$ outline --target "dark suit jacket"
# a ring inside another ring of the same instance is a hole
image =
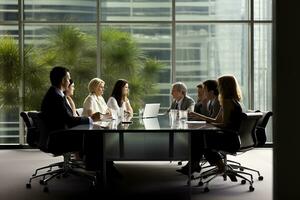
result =
[[[207,116],[209,116],[209,112],[207,106],[207,104],[204,104],[200,101],[199,101],[195,104],[194,111],[194,112]]]
[[[189,96],[185,96],[182,101],[180,110],[187,110],[190,106],[195,104],[194,100],[190,97]],[[169,110],[171,109],[175,109],[176,107],[176,101],[173,101]]]
[[[219,101],[217,97],[214,101],[209,101],[208,104],[208,116],[212,118],[215,118],[218,114],[220,110],[221,106]]]
[[[53,131],[57,130],[70,128],[77,125],[82,124],[88,124],[90,120],[86,117],[74,117],[72,111],[68,105],[67,104],[65,98],[60,95],[55,87],[50,87],[45,96],[42,102],[41,109],[42,117],[46,124],[46,126],[49,131]]]

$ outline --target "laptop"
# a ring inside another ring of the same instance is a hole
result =
[[[157,117],[159,112],[160,107],[160,103],[148,103],[150,104],[146,104],[144,110],[143,114],[143,118],[146,118]]]

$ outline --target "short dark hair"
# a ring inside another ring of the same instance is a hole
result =
[[[209,91],[213,91],[214,95],[218,96],[217,95],[219,94],[218,87],[218,82],[215,80],[207,80],[203,82],[203,84],[207,89]]]
[[[50,77],[51,85],[54,86],[58,87],[61,83],[63,79],[69,71],[67,68],[59,66],[55,66],[51,71],[50,73]]]
[[[204,86],[202,82],[200,82],[197,86],[197,88],[204,88]]]

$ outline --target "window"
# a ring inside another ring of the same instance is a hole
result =
[[[19,111],[26,109],[39,109],[41,98],[49,86],[48,74],[52,64],[62,64],[69,67],[76,86],[75,95],[75,102],[77,107],[81,107],[83,100],[88,93],[87,84],[91,78],[99,77],[105,80],[107,88],[104,95],[106,99],[110,94],[110,87],[116,78],[124,78],[129,80],[132,101],[136,109],[146,102],[161,102],[162,108],[167,109],[171,102],[170,94],[171,84],[176,81],[184,81],[187,85],[189,95],[196,99],[196,84],[207,79],[214,79],[223,74],[234,74],[242,87],[243,102],[246,109],[272,110],[272,89],[271,85],[272,63],[272,0],[229,0],[223,1],[209,0],[79,0],[0,0],[0,40],[8,36],[13,43],[17,47],[16,52],[21,50],[23,57],[16,53],[17,71],[24,70],[26,76],[17,76],[7,81],[4,76],[0,76],[1,85],[0,90],[0,144],[24,144],[24,132],[19,121]],[[144,82],[152,86],[148,92],[140,86],[139,77],[149,75],[149,71],[152,75]],[[272,142],[272,131],[269,123],[268,132],[268,141]],[[0,70],[7,70],[0,61]],[[14,89],[9,91],[6,86],[12,85]],[[18,3],[25,3],[23,8]],[[24,21],[19,17],[24,15]]]

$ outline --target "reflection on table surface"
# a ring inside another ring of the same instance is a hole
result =
[[[211,124],[203,121],[196,121],[178,120],[180,119],[172,120],[168,115],[159,116],[154,118],[144,118],[134,117],[124,118],[123,120],[119,119],[109,119],[104,121],[94,122],[93,126],[89,125],[82,125],[71,128],[74,130],[103,130],[114,131],[118,130],[137,131],[167,131],[177,130],[186,131],[195,131],[201,129],[210,130],[214,130],[219,129]]]

